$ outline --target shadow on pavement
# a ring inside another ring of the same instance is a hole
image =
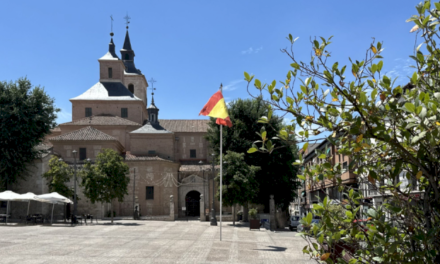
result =
[[[268,247],[272,249],[255,249],[253,250],[264,251],[274,251],[279,252],[286,251],[287,248],[283,247],[269,246]]]

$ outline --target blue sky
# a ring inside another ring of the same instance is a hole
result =
[[[156,79],[155,103],[160,109],[160,119],[197,119],[200,110],[222,82],[225,87],[224,96],[228,101],[238,98],[249,98],[242,72],[247,71],[263,81],[283,80],[290,67],[291,60],[279,50],[289,46],[286,36],[290,33],[299,39],[295,45],[296,56],[307,61],[310,55],[310,38],[322,36],[326,38],[333,35],[333,43],[330,47],[333,59],[346,64],[348,57],[361,60],[373,37],[384,42],[384,70],[394,77],[399,76],[399,82],[404,83],[411,71],[409,58],[414,48],[415,34],[409,32],[413,25],[404,21],[416,12],[414,7],[419,1],[400,0],[390,1],[348,1],[344,0],[324,1],[262,1],[256,0],[222,1],[107,1],[1,1],[0,6],[3,11],[0,20],[2,62],[0,81],[10,81],[26,76],[36,85],[44,86],[48,94],[55,98],[56,105],[62,109],[58,119],[60,123],[70,121],[71,105],[69,99],[80,95],[98,81],[98,59],[106,53],[110,37],[110,14],[114,19],[113,27],[115,44],[118,51],[122,48],[125,32],[124,16],[128,13],[131,18],[130,29],[131,43],[136,55],[135,60],[136,66],[150,79]]]

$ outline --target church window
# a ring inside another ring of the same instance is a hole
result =
[[[128,108],[121,108],[121,117],[123,118],[127,118],[128,116]]]
[[[87,159],[86,150],[86,148],[79,148],[79,160],[81,161]]]
[[[108,68],[108,77],[111,78],[112,78],[112,68]]]
[[[196,150],[195,149],[191,149],[190,152],[190,158],[196,158]]]
[[[133,84],[129,84],[128,87],[129,91],[133,94],[134,94],[134,85]]]
[[[89,117],[92,116],[92,108],[85,108],[85,117]]]
[[[153,114],[151,114],[150,119],[151,122],[155,122],[155,115]]]
[[[146,189],[146,200],[154,200],[154,186],[147,186]]]
[[[129,60],[129,54],[125,54],[125,60]]]

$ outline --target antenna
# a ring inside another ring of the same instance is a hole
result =
[[[124,18],[126,21],[126,28],[128,29],[129,28],[128,25],[130,22],[129,20],[132,18],[128,16],[128,11],[127,14]]]

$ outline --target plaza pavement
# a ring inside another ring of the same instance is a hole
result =
[[[66,264],[73,263],[77,264],[84,263],[210,263],[315,263],[302,253],[305,242],[299,237],[295,237],[296,232],[286,231],[269,232],[264,229],[252,231],[247,227],[233,227],[231,222],[223,223],[223,241],[219,241],[219,227],[210,227],[209,222],[187,221],[168,222],[158,221],[142,221],[125,220],[115,221],[114,225],[102,221],[98,224],[72,227],[62,224],[56,224],[52,226],[32,225],[8,225],[0,224],[0,264],[13,263],[55,263]]]

